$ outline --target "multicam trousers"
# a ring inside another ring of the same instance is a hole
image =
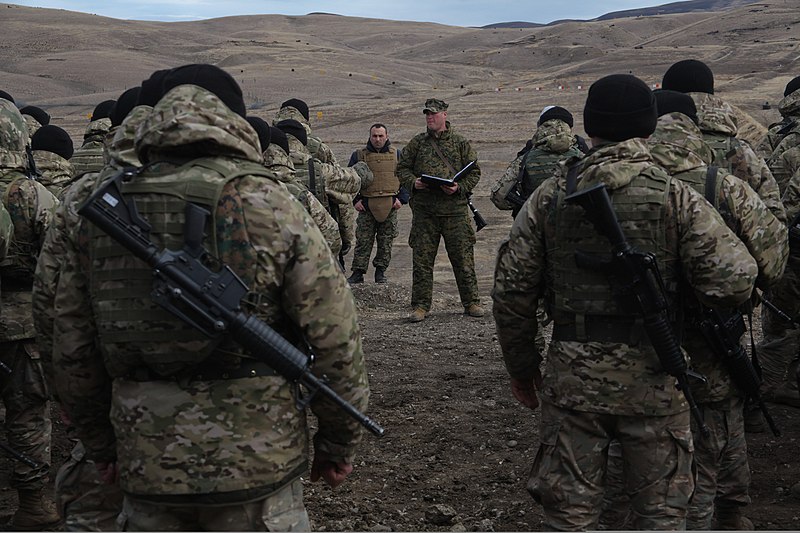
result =
[[[5,424],[7,442],[13,449],[33,459],[39,464],[39,468],[34,468],[17,461],[13,463],[10,485],[17,490],[40,490],[46,488],[51,460],[51,431],[50,406],[46,384],[39,354],[34,341],[30,339],[0,343],[0,360],[12,371],[10,375],[0,368],[0,393],[5,406]]]
[[[445,246],[456,280],[462,305],[466,308],[471,305],[480,303],[477,281],[474,264],[474,247],[476,236],[468,212],[464,212],[463,216],[435,216],[416,209],[413,213],[411,230],[409,236],[409,244],[413,251],[412,297],[411,304],[413,308],[420,308],[427,311],[431,308],[433,288],[433,271],[440,240],[444,238]]]
[[[356,245],[352,265],[352,271],[359,270],[366,272],[374,243],[377,239],[377,247],[376,254],[373,260],[373,266],[380,270],[386,270],[390,264],[393,240],[398,236],[398,211],[393,209],[384,222],[377,222],[372,214],[367,210],[358,214],[356,229]]]
[[[126,494],[119,526],[121,531],[309,531],[311,526],[303,503],[302,484],[298,478],[265,498],[245,503],[221,505],[162,505]]]
[[[540,437],[541,442],[528,484],[528,492],[543,506],[547,529],[569,531],[596,529],[603,500],[608,447],[615,437],[620,443],[624,465],[626,491],[630,497],[632,528],[641,530],[683,529],[690,497],[694,489],[694,477],[692,473],[692,455],[693,447],[688,412],[665,416],[622,416],[573,411],[543,401]]]

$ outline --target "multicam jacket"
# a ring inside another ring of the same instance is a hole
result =
[[[403,150],[397,168],[397,174],[401,185],[411,192],[410,204],[413,211],[419,211],[438,216],[464,216],[467,211],[467,197],[480,180],[481,171],[477,161],[477,153],[466,138],[452,130],[448,120],[446,129],[438,134],[428,131],[419,134],[412,138]],[[461,177],[458,191],[452,195],[448,195],[439,188],[414,189],[414,182],[423,174],[449,178],[454,174],[434,149],[433,142],[438,146],[456,172],[462,169],[471,161],[476,161],[472,170]]]
[[[696,105],[700,129],[703,133],[704,139],[715,152],[714,164],[725,169],[751,186],[758,194],[773,214],[786,224],[786,215],[781,201],[778,183],[763,159],[759,157],[749,144],[736,138],[738,127],[732,107],[717,96],[705,93],[689,93]]]
[[[705,195],[707,185],[713,192],[713,197],[705,196],[719,212],[729,228],[740,238],[757,264],[759,273],[755,286],[766,289],[780,280],[788,257],[787,228],[768,209],[752,188],[741,180],[721,169],[709,181],[708,169],[713,160],[713,153],[703,140],[701,131],[688,117],[680,113],[672,113],[660,117],[655,131],[648,141],[654,160],[674,177],[693,187],[699,193]],[[706,377],[707,384],[697,383],[692,386],[695,400],[699,402],[719,401],[740,393],[734,386],[720,355],[712,353],[697,326],[700,319],[697,300],[691,293],[686,293],[684,346],[690,354],[694,370]]]
[[[768,158],[767,164],[781,187],[781,191],[785,191],[789,181],[800,169],[800,89],[785,97],[780,103],[780,111],[788,119],[783,127],[776,133],[776,137],[781,137],[779,142]]]
[[[31,307],[31,285],[38,254],[46,231],[52,219],[53,209],[58,203],[55,197],[41,184],[29,178],[26,174],[28,163],[26,149],[28,140],[27,126],[15,106],[6,100],[0,98],[0,194],[4,206],[8,213],[13,230],[6,254],[0,265],[0,275],[2,279],[2,295],[0,307],[0,341],[10,341],[35,338],[36,334],[33,323]]]
[[[83,145],[74,152],[70,160],[75,174],[72,176],[76,178],[88,172],[99,172],[105,167],[104,154],[104,141],[106,136],[111,128],[111,121],[107,117],[90,122],[85,131]]]
[[[748,299],[757,275],[757,265],[740,241],[725,225],[717,212],[694,190],[669,176],[655,164],[643,139],[635,139],[594,148],[578,165],[578,192],[603,182],[609,191],[622,227],[634,249],[656,252],[662,274],[672,284],[684,278],[707,305],[737,305]],[[543,359],[535,344],[537,299],[544,296],[553,312],[555,327],[567,316],[567,307],[602,310],[612,303],[611,283],[602,274],[584,269],[580,271],[583,281],[578,281],[572,292],[575,300],[565,300],[558,287],[565,287],[565,280],[556,278],[557,272],[578,272],[573,253],[579,249],[593,250],[601,258],[608,258],[607,242],[579,211],[580,207],[563,204],[567,184],[563,177],[551,178],[537,189],[514,221],[509,238],[501,244],[498,255],[493,293],[495,322],[506,366],[511,378],[530,379]],[[551,341],[540,396],[545,401],[573,410],[620,415],[660,416],[686,411],[687,404],[675,386],[675,379],[664,372],[653,349],[641,336],[637,342]],[[576,230],[565,235],[557,220],[563,216]],[[580,290],[583,284],[592,285],[593,294]],[[663,251],[648,248],[662,241]],[[674,284],[669,293],[674,300],[676,294]],[[592,317],[584,314],[587,327]],[[642,210],[650,201],[653,208]]]
[[[54,302],[60,311],[54,326],[56,385],[91,459],[117,461],[123,491],[162,502],[222,503],[257,499],[297,477],[307,466],[307,416],[294,408],[293,387],[282,377],[268,374],[236,379],[211,379],[184,374],[182,379],[141,379],[141,375],[159,371],[154,367],[127,368],[134,354],[125,348],[124,332],[129,332],[131,345],[150,342],[159,326],[141,318],[138,325],[119,315],[119,331],[111,343],[98,336],[98,320],[108,324],[115,314],[99,315],[98,302],[114,292],[125,292],[141,306],[146,306],[149,293],[144,279],[119,286],[103,280],[115,279],[122,264],[108,263],[93,243],[94,230],[85,219],[76,219],[69,208],[61,210],[68,221],[64,260]],[[326,376],[332,389],[359,409],[367,407],[368,387],[354,300],[321,234],[300,204],[290,196],[283,184],[247,173],[226,182],[214,213],[217,240],[206,238],[205,247],[217,250],[221,259],[244,279],[251,281],[248,309],[270,324],[292,325],[316,354],[314,373]],[[172,180],[211,167],[235,172],[262,164],[255,131],[215,96],[195,86],[185,85],[171,89],[137,131],[136,146],[140,160],[153,164],[143,175],[149,180]],[[320,423],[313,444],[336,461],[351,462],[362,432],[356,423],[325,399],[317,398],[310,404]],[[166,162],[171,147],[200,144],[213,145],[215,153],[204,168],[196,160]],[[130,195],[148,202],[153,193]],[[141,265],[131,258],[127,268],[141,269]],[[157,227],[151,238],[160,239]]]
[[[72,178],[74,172],[69,160],[65,159],[59,155],[52,152],[41,150],[32,151],[37,170],[40,174],[39,180],[53,195],[58,196],[61,190]]]

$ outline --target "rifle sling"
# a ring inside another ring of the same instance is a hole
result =
[[[453,176],[457,173],[454,166],[452,164],[445,156],[438,145],[430,135],[428,139],[431,144],[436,152],[438,156],[447,167]]]
[[[716,187],[719,167],[711,165],[707,167],[704,195],[705,199],[713,206],[717,206],[716,199]]]

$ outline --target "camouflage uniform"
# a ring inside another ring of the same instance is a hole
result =
[[[73,167],[74,172],[73,177],[77,178],[82,175],[89,172],[99,172],[105,167],[104,152],[104,143],[106,136],[111,128],[111,120],[107,117],[90,122],[85,131],[83,145],[75,151],[70,161]]]
[[[117,529],[116,520],[122,509],[122,493],[118,484],[110,485],[102,483],[94,462],[86,457],[86,452],[80,440],[72,438],[75,444],[68,460],[60,467],[55,480],[55,491],[58,505],[67,531],[113,531]],[[52,364],[53,343],[52,338],[55,315],[54,299],[65,249],[64,240],[69,229],[64,210],[57,210],[42,247],[34,278],[33,303],[34,321],[38,332],[43,361],[47,363],[46,368]],[[148,106],[136,106],[129,114],[107,143],[104,158],[108,163],[104,176],[124,167],[141,166],[133,146],[136,128],[148,117],[152,109]],[[71,209],[70,216],[72,220],[78,217],[74,210],[78,203],[77,198],[83,199],[96,185],[101,174],[88,173],[71,182],[60,194],[64,209]],[[69,427],[71,435],[75,431]]]
[[[434,263],[442,236],[454,272],[462,305],[466,308],[480,303],[474,264],[474,246],[476,238],[467,203],[467,197],[480,180],[481,172],[477,162],[477,153],[466,138],[452,130],[448,120],[445,130],[440,133],[427,131],[413,137],[403,151],[397,167],[397,172],[401,185],[411,192],[412,225],[409,236],[409,244],[413,252],[413,272],[411,306],[415,309],[430,310],[432,301]],[[457,172],[471,161],[476,161],[474,168],[459,180],[459,187],[455,194],[447,195],[440,188],[414,189],[414,182],[423,174],[445,177],[454,175],[447,165],[439,156],[434,148],[434,142]]]
[[[124,509],[128,529],[254,529],[287,530],[308,528],[298,476],[307,468],[307,416],[294,408],[291,384],[246,356],[230,341],[218,349],[188,325],[160,309],[150,298],[152,271],[67,208],[61,209],[71,228],[54,303],[61,311],[54,325],[56,385],[91,460],[116,461],[125,498]],[[146,218],[155,223],[152,238],[167,247],[181,246],[182,228],[181,191],[199,191],[193,185],[217,184],[211,237],[204,242],[252,288],[247,300],[249,310],[287,336],[293,324],[316,353],[315,372],[328,376],[330,387],[360,410],[366,409],[368,388],[355,305],[344,279],[314,223],[280,183],[265,178],[257,136],[246,121],[228,109],[216,96],[195,86],[183,85],[168,91],[136,133],[137,154],[151,165],[123,188]],[[317,398],[310,405],[320,421],[314,448],[337,462],[351,462],[361,434],[359,426],[330,402]],[[214,142],[219,155],[169,164],[170,148],[210,142]],[[162,182],[178,202],[164,203],[163,193],[150,192]]]
[[[42,125],[32,116],[27,114],[22,114],[23,119],[27,128],[28,134],[30,139]]]
[[[373,191],[363,187],[353,202],[361,201],[365,211],[358,213],[356,224],[356,244],[351,270],[366,273],[374,242],[377,238],[377,247],[373,265],[377,271],[384,272],[390,265],[393,241],[398,235],[398,215],[394,205],[395,201],[400,201],[402,205],[408,203],[408,194],[405,189],[399,189],[399,180],[383,187],[383,191]],[[394,164],[394,174],[396,178],[396,166],[398,157],[401,152],[395,149],[388,139],[380,150],[376,150],[368,140],[367,147],[353,152],[348,166],[352,166],[361,161],[365,161],[375,175],[379,170],[379,165],[386,165],[388,175],[388,167]],[[383,201],[391,205],[385,218],[379,221],[369,206],[371,202]],[[373,163],[368,154],[377,154],[384,159]]]
[[[692,427],[695,438],[694,460],[697,470],[697,484],[687,517],[687,529],[696,530],[711,529],[715,506],[721,509],[740,508],[750,503],[749,491],[750,477],[744,426],[742,393],[735,387],[720,354],[712,352],[698,326],[701,319],[699,305],[695,298],[688,296],[683,345],[691,359],[694,370],[706,377],[707,383],[692,384],[693,394],[711,431],[708,437],[701,437],[693,419]],[[689,117],[680,113],[673,113],[660,117],[657,128],[649,141],[654,160],[676,178],[695,188],[701,195],[709,187],[707,198],[720,213],[729,228],[736,233],[759,266],[759,275],[756,285],[763,290],[780,279],[788,257],[787,228],[767,208],[751,187],[722,169],[718,170],[713,189],[707,185],[707,170],[713,159],[713,153],[702,139],[702,134]]]
[[[53,195],[58,196],[63,186],[68,183],[72,179],[74,172],[70,161],[57,154],[49,151],[39,150],[32,151],[37,170],[41,175],[39,180]]]
[[[780,112],[785,118],[777,131],[772,132],[771,142],[776,142],[774,148],[768,156],[767,164],[778,183],[782,192],[786,189],[790,178],[800,169],[800,90],[796,90],[782,99],[779,105]]]
[[[609,442],[616,437],[621,444],[634,529],[681,529],[694,483],[691,473],[692,442],[687,405],[673,378],[661,370],[656,353],[644,342],[632,316],[624,314],[612,297],[608,277],[575,267],[573,256],[577,248],[602,258],[608,254],[608,239],[599,235],[578,206],[564,205],[565,179],[552,177],[534,192],[513,224],[509,239],[502,243],[498,255],[493,295],[498,337],[510,377],[525,381],[535,376],[543,357],[531,342],[536,332],[536,301],[543,293],[555,322],[539,398],[542,403],[541,444],[527,488],[543,506],[549,529],[591,529],[596,526],[603,494],[603,479]],[[700,195],[656,166],[642,138],[596,147],[579,164],[578,191],[602,182],[610,189],[619,221],[635,249],[655,252],[672,299],[679,267],[707,304],[738,305],[749,298],[758,268],[739,240]],[[606,341],[595,340],[599,329],[607,330]]]
[[[291,159],[281,148],[275,145],[269,145],[263,154],[265,167],[270,170],[276,180],[284,184],[292,195],[298,199],[315,222],[320,230],[334,255],[338,255],[341,250],[341,240],[338,225],[322,204],[308,189],[295,178],[295,170]]]
[[[43,186],[25,175],[28,165],[26,149],[29,139],[24,121],[14,105],[4,99],[0,99],[0,194],[14,229],[6,254],[0,265],[2,280],[2,295],[0,303],[0,360],[14,371],[10,376],[0,372],[0,390],[5,407],[5,426],[9,445],[34,459],[41,466],[33,468],[20,462],[14,462],[10,485],[20,493],[20,506],[11,523],[11,529],[39,529],[59,522],[51,502],[42,502],[42,495],[47,485],[50,462],[51,427],[49,393],[35,340],[36,335],[31,312],[31,284],[38,252],[58,200]]]

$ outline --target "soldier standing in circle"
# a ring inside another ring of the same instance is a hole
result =
[[[75,178],[89,172],[100,172],[105,166],[104,154],[105,150],[105,139],[112,126],[110,114],[116,102],[112,100],[107,100],[98,104],[93,110],[90,121],[85,130],[83,143],[80,148],[74,151],[71,161]]]
[[[14,463],[10,483],[19,495],[19,506],[9,525],[10,530],[44,530],[56,525],[61,521],[47,489],[51,458],[51,423],[48,385],[37,344],[32,314],[32,280],[39,250],[52,217],[52,211],[58,201],[44,186],[28,177],[29,161],[26,149],[29,140],[27,127],[21,114],[10,101],[0,97],[0,196],[13,224],[13,231],[7,252],[0,265],[2,288],[0,315],[0,361],[13,370],[10,375],[0,370],[0,394],[5,407],[5,427],[8,443],[12,448],[32,458],[39,466],[34,467],[18,462]]]
[[[654,253],[671,301],[677,298],[675,287],[685,279],[708,304],[737,305],[749,299],[758,271],[755,261],[701,195],[669,175],[653,161],[644,139],[655,131],[657,116],[654,96],[646,84],[632,75],[604,76],[590,87],[584,110],[584,126],[594,148],[564,177],[548,179],[536,190],[516,218],[508,240],[500,244],[493,294],[497,332],[515,399],[532,410],[542,405],[540,444],[527,489],[543,507],[548,530],[584,530],[596,528],[603,497],[607,447],[614,438],[620,442],[635,529],[682,529],[694,483],[691,466],[693,446],[688,406],[673,377],[661,369],[660,361],[640,324],[641,316],[622,307],[615,296],[616,284],[604,273],[578,267],[574,254],[580,250],[598,259],[609,259],[608,241],[591,223],[581,207],[564,203],[565,196],[603,183],[610,194],[616,215],[631,245],[642,253]],[[543,294],[553,312],[554,328],[543,378],[539,366],[543,359],[535,345],[537,299]]]
[[[409,195],[405,189],[400,187],[396,172],[400,151],[390,144],[387,126],[377,122],[370,127],[370,137],[366,147],[352,152],[348,167],[362,161],[366,162],[375,177],[368,187],[363,187],[354,200],[354,206],[358,214],[356,232],[356,243],[352,265],[352,274],[347,281],[352,284],[363,283],[373,245],[377,237],[377,249],[373,264],[375,268],[375,283],[384,283],[388,281],[385,274],[391,260],[392,243],[398,234],[398,210],[408,202]]]
[[[310,527],[302,499],[301,475],[308,469],[306,412],[296,410],[292,384],[226,338],[218,345],[155,304],[150,297],[153,272],[124,248],[74,214],[74,204],[60,211],[70,222],[54,304],[60,309],[54,324],[54,364],[59,395],[88,453],[108,482],[117,477],[125,495],[123,509],[127,530],[306,530]],[[203,246],[234,270],[251,289],[243,306],[293,342],[307,341],[316,354],[314,373],[325,374],[332,389],[358,409],[365,410],[369,392],[354,299],[326,243],[301,205],[280,184],[267,177],[256,132],[246,121],[241,89],[230,75],[212,65],[188,65],[166,74],[161,85],[163,95],[136,132],[135,149],[145,168],[122,189],[152,226],[152,240],[168,248],[182,247],[185,207],[190,200],[211,211]],[[327,400],[317,397],[310,404],[319,421],[310,478],[338,486],[350,473],[361,430],[357,423]]]
[[[428,314],[432,301],[434,263],[442,236],[452,266],[465,315],[481,318],[485,313],[481,306],[474,263],[474,246],[476,239],[467,203],[468,196],[480,180],[480,169],[477,162],[477,154],[466,138],[452,130],[447,117],[448,104],[439,99],[427,99],[423,111],[426,119],[427,131],[414,136],[403,150],[397,170],[401,185],[411,191],[412,226],[409,237],[409,244],[413,251],[412,297],[411,302],[413,310],[408,320],[420,323]],[[457,182],[450,186],[430,186],[423,182],[420,176],[426,174],[447,178],[452,176],[474,160],[475,166]]]

